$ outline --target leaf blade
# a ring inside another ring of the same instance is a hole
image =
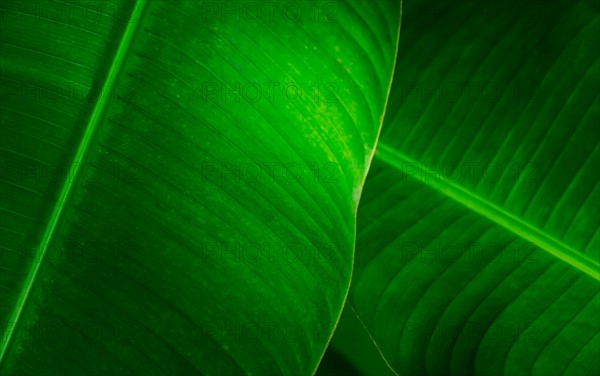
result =
[[[350,301],[389,362],[399,374],[509,374],[597,374],[599,297],[598,292],[598,173],[598,134],[594,129],[600,118],[597,103],[598,67],[597,50],[585,46],[597,45],[598,5],[587,1],[567,4],[558,2],[520,4],[516,2],[435,4],[427,1],[405,2],[404,23],[395,81],[378,150],[361,199],[354,278]]]
[[[40,276],[14,335],[17,340],[4,359],[2,372],[80,374],[193,373],[222,374],[263,373],[304,374],[315,370],[341,309],[349,281],[355,225],[356,201],[380,123],[396,47],[399,10],[394,2],[336,2],[337,22],[325,22],[323,9],[315,15],[311,2],[282,2],[275,4],[276,19],[251,20],[225,16],[195,1],[149,1],[128,55],[116,82],[115,92],[91,145],[80,178],[74,181],[73,196],[60,221],[60,233],[50,250],[70,251],[40,262]],[[102,22],[89,24],[78,18],[53,22],[44,11],[33,26],[24,29],[20,17],[3,24],[3,42],[26,46],[35,59],[16,46],[14,53],[2,54],[3,75],[36,86],[35,78],[10,71],[21,62],[33,72],[41,54],[53,73],[39,78],[54,84],[70,76],[61,65],[67,59],[86,73],[85,78],[73,77],[84,99],[94,99],[93,86],[103,88],[101,74],[107,63],[91,63],[117,47],[105,35],[123,33],[109,7],[117,3],[103,2],[108,7],[92,13]],[[2,138],[26,157],[47,138],[72,159],[74,149],[62,139],[48,137],[48,123],[64,127],[67,139],[78,140],[83,132],[61,117],[74,114],[89,121],[94,107],[61,99],[56,104],[44,102],[25,110],[27,121],[15,115],[2,116],[2,130],[14,135],[21,124],[28,130],[19,138]],[[47,217],[36,213],[26,225],[2,223],[34,240]],[[1,205],[24,211],[22,193],[16,188]],[[56,181],[43,182],[41,205],[46,206],[56,195]],[[290,20],[294,6],[301,6],[305,17],[301,27]],[[46,3],[75,14],[86,4]],[[18,176],[1,180],[4,189],[11,184],[32,185]],[[293,90],[273,92],[279,96],[271,102],[269,84]],[[50,160],[56,154],[40,147],[37,158]],[[21,112],[23,104],[13,98],[11,108]],[[44,44],[46,34],[56,37],[54,43]],[[257,83],[264,96],[254,97]],[[296,99],[295,88],[305,91]],[[124,4],[119,13],[131,12]]]

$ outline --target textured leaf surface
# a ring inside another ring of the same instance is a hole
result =
[[[397,1],[271,2],[257,13],[240,2],[150,1],[133,2],[45,1],[2,2],[0,73],[2,80],[1,156],[2,164],[0,317],[2,324],[1,370],[3,374],[309,374],[315,370],[341,310],[350,279],[357,202],[379,129],[395,57],[400,13]]]
[[[599,224],[599,86],[600,7],[597,2],[457,2],[404,2],[402,34],[394,82],[378,149],[361,199],[354,277],[350,301],[393,368],[401,375],[525,375],[591,375],[600,373]]]

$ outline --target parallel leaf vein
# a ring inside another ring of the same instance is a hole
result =
[[[595,279],[600,281],[600,263],[577,251],[559,240],[554,238],[498,206],[471,192],[461,186],[431,172],[420,163],[392,148],[380,142],[377,151],[376,156],[383,162],[395,168],[402,170],[410,165],[411,169],[416,168],[417,172],[411,176],[476,212],[498,224],[522,238],[531,242],[547,252]]]
[[[72,177],[65,180],[44,232],[33,263],[25,280],[15,307],[2,338],[0,354],[0,364],[3,362],[15,331],[38,275],[48,249],[58,227],[68,200],[80,174],[83,162],[90,148],[91,142],[107,108],[114,84],[124,64],[125,59],[131,46],[133,38],[141,21],[141,16],[146,6],[147,0],[136,0],[136,3],[116,51],[100,93],[99,99],[93,109],[82,138],[79,144],[73,159],[74,170]]]

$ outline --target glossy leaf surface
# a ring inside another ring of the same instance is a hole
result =
[[[3,163],[1,217],[2,262],[1,266],[2,374],[221,374],[311,374],[319,362],[341,310],[350,280],[354,242],[356,206],[381,122],[395,57],[400,13],[397,1],[335,1],[326,6],[309,1],[267,3],[264,9],[226,8],[233,3],[217,1],[43,1],[2,2],[0,73],[3,91],[0,151]]]

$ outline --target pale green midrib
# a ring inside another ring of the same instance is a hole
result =
[[[93,109],[84,133],[73,160],[74,171],[73,175],[66,178],[59,195],[37,251],[36,256],[22,287],[20,295],[10,320],[6,326],[6,330],[2,336],[2,348],[0,354],[0,365],[3,363],[14,333],[37,276],[66,204],[74,187],[82,167],[83,161],[89,149],[91,141],[107,107],[109,98],[113,90],[113,86],[120,72],[131,45],[132,40],[141,22],[141,16],[148,0],[137,0],[114,56],[97,102]]]
[[[545,251],[595,279],[600,281],[600,265],[594,260],[581,253],[510,213],[467,190],[461,186],[446,179],[425,168],[418,162],[383,143],[379,142],[376,154],[378,159],[399,170],[403,169],[402,163],[410,163],[410,167],[418,170],[411,176],[429,186],[451,198],[461,204],[487,218],[522,238],[533,243]]]

